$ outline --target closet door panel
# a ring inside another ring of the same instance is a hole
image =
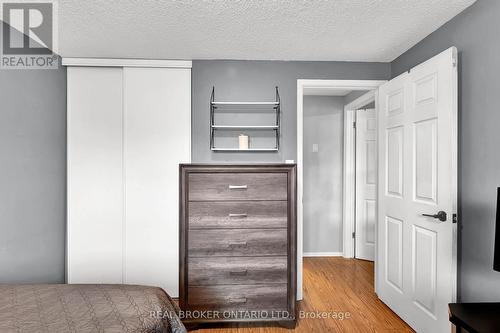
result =
[[[123,243],[123,215],[122,102],[122,68],[69,67],[67,71],[68,101],[67,134],[68,186],[67,263],[68,283],[122,283]]]
[[[178,296],[178,175],[179,163],[190,162],[191,114],[191,69],[155,68],[124,68],[124,118],[125,202],[125,283],[150,285],[163,287],[171,296]]]

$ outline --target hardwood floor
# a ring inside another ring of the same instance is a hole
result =
[[[192,331],[198,333],[269,333],[302,332],[306,333],[325,332],[413,332],[410,327],[377,298],[373,290],[374,280],[374,268],[372,262],[353,259],[332,257],[328,258],[304,258],[304,298],[298,305],[299,312],[303,311],[311,314],[317,311],[324,312],[331,315],[329,319],[299,318],[297,327],[293,330],[277,327],[261,327],[240,324],[221,328],[204,328]],[[347,314],[351,317],[342,319],[332,318],[333,314]]]

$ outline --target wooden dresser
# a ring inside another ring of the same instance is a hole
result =
[[[180,171],[180,303],[186,325],[213,322],[274,322],[287,327],[295,327],[296,309],[296,165],[290,164],[222,165],[182,164]]]

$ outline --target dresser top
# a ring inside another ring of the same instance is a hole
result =
[[[236,173],[249,172],[254,173],[285,172],[294,174],[296,169],[296,164],[261,163],[245,164],[217,164],[207,163],[205,164],[181,164],[179,165],[181,173],[190,173],[194,172],[199,173],[199,172],[206,173],[223,173],[227,172]]]
[[[181,166],[192,167],[291,167],[296,166],[296,163],[183,163],[179,165]]]

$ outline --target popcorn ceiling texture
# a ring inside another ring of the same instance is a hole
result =
[[[330,0],[322,1],[274,0],[221,1],[181,0],[177,1],[129,0],[59,0],[59,24],[60,54],[65,57],[99,57],[169,59],[237,59],[260,60],[328,60],[386,62],[391,61],[473,3],[476,0]]]

